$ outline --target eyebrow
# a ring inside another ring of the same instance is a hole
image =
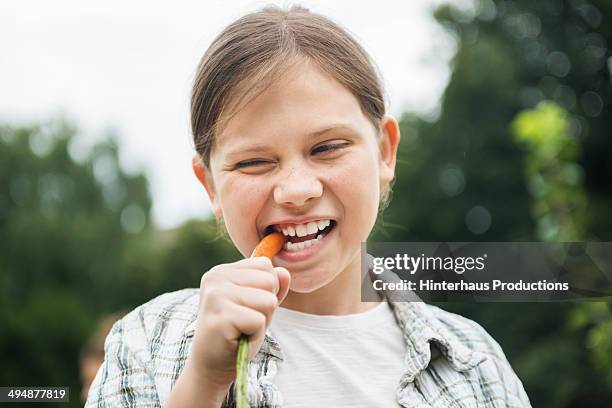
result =
[[[355,129],[351,125],[341,123],[337,124],[328,125],[318,130],[309,133],[305,136],[310,139],[318,137],[324,134],[332,131],[343,130],[347,130],[351,132],[356,133]],[[270,146],[266,144],[257,143],[255,144],[251,144],[244,148],[240,148],[230,152],[226,155],[229,158],[240,155],[246,153],[253,153],[264,152],[268,150]]]

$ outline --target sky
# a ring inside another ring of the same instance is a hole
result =
[[[0,122],[18,125],[52,120],[61,116],[76,124],[79,130],[77,142],[80,150],[85,151],[111,133],[115,133],[119,142],[121,167],[129,173],[144,172],[149,178],[153,201],[152,219],[158,228],[173,228],[190,218],[203,219],[210,216],[210,204],[205,192],[193,174],[190,164],[194,151],[189,122],[189,96],[198,61],[215,36],[227,25],[244,14],[270,4],[286,6],[296,3],[329,17],[349,30],[372,56],[382,74],[389,101],[388,111],[397,117],[406,110],[433,118],[439,110],[440,98],[448,82],[454,47],[453,39],[432,18],[432,9],[442,0],[312,1],[250,1],[186,0],[178,2],[97,0],[56,0],[52,1],[3,0],[0,5]]]

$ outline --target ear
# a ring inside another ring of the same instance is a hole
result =
[[[218,218],[222,217],[222,212],[218,202],[213,182],[212,175],[203,163],[198,153],[196,153],[192,160],[192,167],[195,174],[198,179],[203,186],[206,190],[209,197],[214,215]]]
[[[393,179],[395,175],[396,157],[400,139],[400,131],[399,126],[395,118],[389,115],[385,115],[381,120],[381,134],[379,142],[380,162],[380,180],[381,186],[390,183]]]

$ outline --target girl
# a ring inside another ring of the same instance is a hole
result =
[[[188,289],[163,295],[138,308],[115,325],[106,342],[105,362],[92,385],[87,406],[233,407],[236,349],[241,332],[249,336],[249,390],[251,403],[257,407],[481,407],[528,407],[528,398],[497,343],[476,323],[422,303],[391,303],[383,292],[379,303],[361,303],[360,243],[366,240],[391,189],[400,134],[396,119],[386,114],[381,81],[368,55],[347,32],[326,18],[296,6],[287,10],[269,7],[238,19],[218,36],[200,61],[192,96],[192,127],[197,153],[192,163],[196,174],[209,195],[215,217],[224,224],[232,241],[247,259],[214,267],[203,275],[199,289]],[[274,259],[248,258],[259,241],[274,228],[290,238]]]

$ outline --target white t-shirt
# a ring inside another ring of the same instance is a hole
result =
[[[269,330],[279,343],[285,357],[284,361],[278,364],[278,372],[272,380],[279,388],[283,401],[283,407],[399,407],[396,401],[396,394],[400,379],[406,370],[404,359],[406,348],[402,333],[387,302],[382,302],[364,313],[340,316],[322,316],[303,313],[280,307],[276,310]]]

